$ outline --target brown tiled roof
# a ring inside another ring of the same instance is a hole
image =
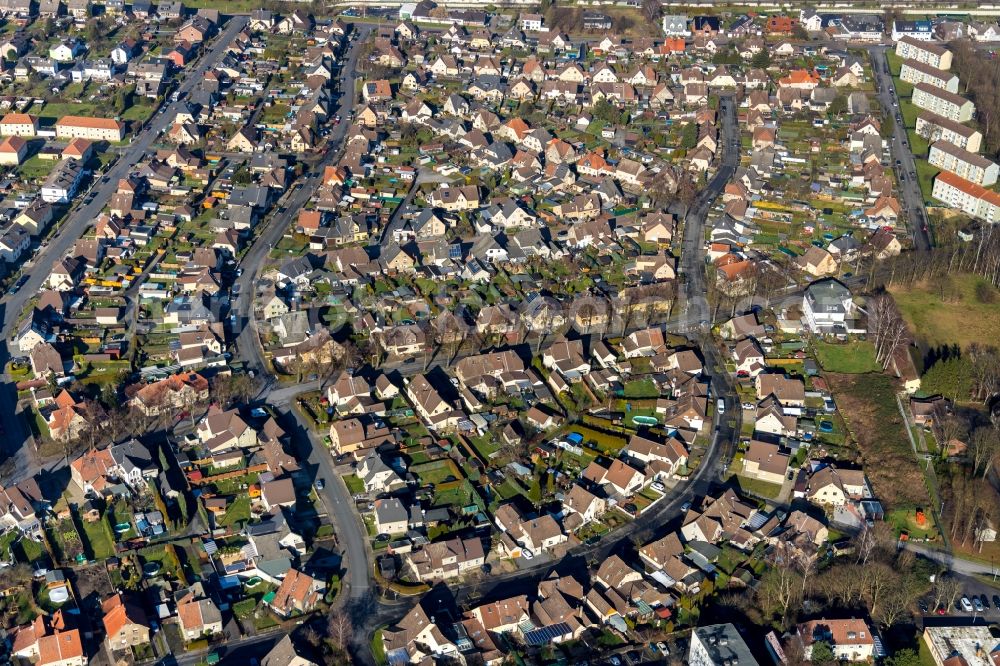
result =
[[[109,129],[119,131],[125,126],[121,122],[113,119],[82,116],[66,115],[56,122],[56,126],[78,127],[98,129]]]

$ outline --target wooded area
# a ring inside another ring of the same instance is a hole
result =
[[[979,123],[983,136],[983,153],[995,159],[1000,153],[1000,59],[986,59],[981,51],[977,51],[970,40],[964,39],[950,43],[953,54],[952,68],[966,87],[964,91],[976,104]]]

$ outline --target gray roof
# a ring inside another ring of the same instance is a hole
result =
[[[154,461],[149,449],[135,438],[113,446],[111,450],[112,458],[128,472],[137,468],[142,473],[158,471],[160,467]]]
[[[757,662],[735,626],[730,623],[697,627],[694,632],[697,637],[706,650],[713,664],[718,665],[736,663],[742,666],[756,666]]]
[[[375,511],[377,517],[380,523],[388,523],[408,520],[409,514],[399,499],[391,498],[392,499],[382,500],[377,503]]]
[[[806,289],[807,296],[814,305],[828,312],[843,309],[843,302],[851,298],[851,293],[848,288],[836,280],[832,279],[825,279],[812,284]]]

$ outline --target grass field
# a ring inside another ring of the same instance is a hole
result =
[[[229,506],[224,516],[218,521],[221,526],[234,526],[238,524],[244,524],[249,521],[251,504],[249,496],[241,495],[234,500]]]
[[[945,302],[941,296],[941,282],[903,287],[893,286],[890,290],[918,342],[933,346],[958,343],[963,349],[973,342],[994,339],[1000,323],[1000,301],[992,303],[980,303],[975,296],[976,284],[982,279],[971,275],[952,276],[955,300]]]
[[[37,114],[42,118],[58,119],[66,115],[95,116],[100,116],[104,115],[99,105],[91,102],[48,102]]]
[[[935,525],[933,517],[928,510],[925,515],[927,520],[923,526],[919,525],[916,521],[916,515],[914,509],[901,509],[888,513],[885,520],[895,527],[898,532],[906,532],[911,539],[922,539],[927,538],[935,541],[939,536],[939,531]]]
[[[922,468],[912,450],[896,400],[895,393],[898,387],[892,378],[880,372],[856,375],[830,373],[827,378],[853,440],[859,450],[875,494],[889,510],[905,509],[928,506],[929,498]]]
[[[894,76],[898,76],[901,70],[902,58],[893,51],[887,49],[886,54],[887,62],[889,66],[890,73]]]
[[[23,162],[18,168],[18,172],[23,179],[28,180],[42,180],[46,178],[58,162],[54,160],[42,160],[39,156],[35,155]]]
[[[735,483],[738,483],[741,489],[746,492],[757,496],[772,499],[777,498],[781,491],[782,486],[758,479],[753,479],[740,475],[734,475]]]
[[[815,346],[818,359],[821,366],[825,371],[853,374],[859,374],[881,370],[875,360],[874,346],[868,341],[856,341],[845,344],[833,344],[822,342],[816,342]]]
[[[919,157],[926,158],[929,151],[929,142],[914,131],[908,131],[908,138],[910,143],[911,151],[915,157]]]
[[[909,98],[900,97],[900,108],[904,121],[905,128],[914,128],[916,124],[916,119],[920,111],[917,107],[913,105]]]
[[[364,482],[354,474],[347,474],[342,477],[350,493],[355,494],[359,494],[365,492]]]
[[[91,559],[98,560],[103,560],[114,555],[114,543],[110,528],[106,518],[102,518],[95,522],[90,522],[81,519],[80,523],[86,543],[89,548]]]
[[[912,97],[913,88],[913,84],[903,80],[896,78],[894,80],[894,84],[898,97],[903,98],[908,98]]]
[[[659,397],[659,392],[654,382],[648,378],[627,382],[624,386],[624,397],[634,399],[651,398],[655,398]]]
[[[924,159],[915,159],[914,162],[921,193],[925,201],[930,200],[933,186],[933,180],[940,170],[932,165]]]

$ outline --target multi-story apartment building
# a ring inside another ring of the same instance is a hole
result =
[[[1000,194],[964,179],[947,171],[943,171],[936,176],[931,194],[936,199],[973,217],[992,223],[1000,222]]]
[[[928,158],[930,164],[941,169],[955,174],[966,180],[985,187],[992,185],[997,182],[1000,167],[994,162],[980,155],[965,150],[945,141],[938,141],[931,145]]]
[[[900,79],[913,84],[924,83],[958,94],[959,86],[959,77],[953,73],[913,59],[903,60],[900,72]]]
[[[121,142],[124,137],[125,127],[123,123],[114,119],[77,116],[63,116],[55,125],[57,139],[66,139],[82,138],[94,141],[100,141]]]
[[[912,100],[913,104],[919,108],[935,113],[957,122],[966,122],[972,119],[975,112],[975,106],[973,102],[961,96],[933,86],[926,83],[919,83],[914,86]]]
[[[982,135],[978,130],[925,110],[918,116],[915,127],[917,134],[931,142],[946,141],[971,152],[977,152],[981,149]]]
[[[898,56],[905,59],[913,59],[944,70],[950,69],[952,61],[952,52],[946,48],[937,44],[915,39],[909,36],[905,36],[897,41],[895,51]]]

